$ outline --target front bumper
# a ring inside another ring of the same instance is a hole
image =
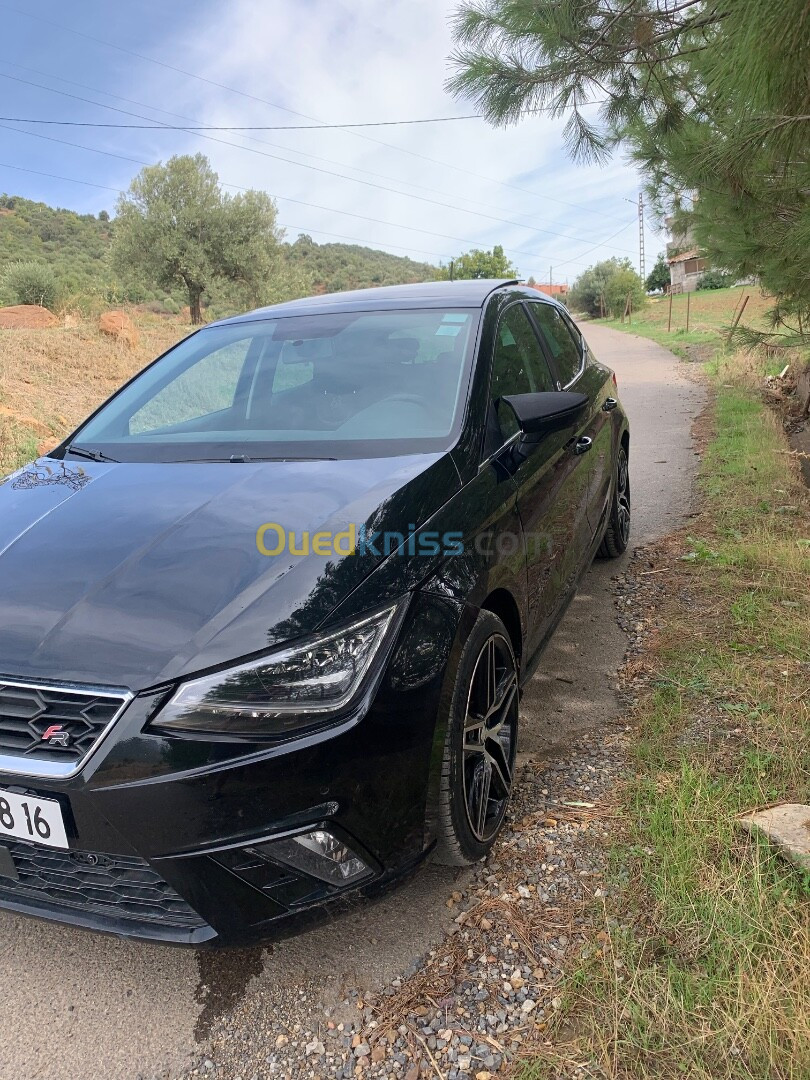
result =
[[[420,595],[410,607],[377,692],[358,714],[341,725],[277,744],[171,736],[146,729],[165,695],[154,693],[135,697],[79,775],[65,780],[43,780],[0,772],[0,788],[60,802],[70,847],[68,852],[0,839],[0,908],[124,936],[193,946],[246,944],[288,935],[317,917],[342,910],[350,901],[381,889],[408,872],[429,852],[433,839],[425,811],[440,768],[444,731],[437,721],[448,668],[459,634],[460,607],[446,600]],[[357,884],[340,889],[273,858],[256,859],[255,845],[323,827],[348,845],[370,869]]]

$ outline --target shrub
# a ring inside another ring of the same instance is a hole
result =
[[[734,284],[734,275],[723,272],[719,270],[714,269],[706,271],[698,280],[697,285],[697,290],[714,290],[728,287]]]
[[[8,265],[2,276],[3,291],[12,297],[13,303],[29,305],[39,305],[53,310],[56,305],[58,293],[57,281],[50,267],[41,263],[19,261]]]

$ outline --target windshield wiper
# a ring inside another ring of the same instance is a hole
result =
[[[237,464],[275,462],[334,461],[338,458],[321,456],[313,457],[282,456],[276,457],[253,457],[242,454],[238,454],[227,457],[176,459],[169,463],[226,463]]]
[[[65,452],[75,456],[98,462],[116,462],[119,460],[106,455],[97,450],[85,448],[72,444],[66,448]]]

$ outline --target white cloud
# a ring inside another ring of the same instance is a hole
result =
[[[617,159],[604,168],[574,165],[563,151],[561,123],[539,116],[507,130],[494,129],[479,121],[367,130],[355,135],[345,131],[265,132],[252,141],[228,132],[207,140],[192,136],[153,136],[154,155],[202,149],[227,184],[265,189],[278,199],[280,219],[292,235],[305,230],[322,242],[336,234],[417,258],[447,259],[470,246],[504,245],[523,275],[545,279],[552,264],[556,281],[571,278],[596,259],[627,253],[637,262],[638,234],[632,205],[639,183],[634,171]],[[232,0],[227,6],[211,5],[174,40],[163,40],[160,55],[167,63],[323,122],[405,119],[473,112],[471,105],[453,100],[443,89],[452,45],[447,21],[455,0],[257,0]],[[309,121],[245,96],[156,67],[138,65],[124,93],[211,124],[291,124]],[[648,232],[648,263],[657,251],[658,240]],[[606,246],[588,251],[624,226],[624,231]]]

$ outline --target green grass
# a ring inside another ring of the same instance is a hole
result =
[[[740,812],[777,801],[810,802],[810,549],[800,542],[810,536],[810,501],[787,456],[781,424],[744,385],[733,383],[733,363],[728,361],[717,389],[715,434],[701,467],[702,509],[676,555],[668,550],[668,597],[661,612],[666,623],[649,657],[655,674],[636,711],[638,728],[631,779],[622,796],[624,834],[611,856],[617,899],[593,914],[604,944],[581,961],[568,983],[564,1006],[549,1045],[519,1069],[520,1080],[538,1080],[571,1072],[578,1061],[609,1077],[688,1077],[697,1080],[805,1080],[810,1074],[810,880],[766,845],[742,832],[735,821]]]
[[[695,358],[695,346],[705,346],[704,354],[696,357],[701,360],[709,360],[709,352],[722,346],[736,309],[741,305],[744,296],[748,296],[742,321],[745,325],[762,330],[766,329],[765,312],[772,302],[761,296],[757,287],[742,286],[726,289],[701,291],[673,296],[670,328],[670,297],[650,298],[642,311],[633,314],[630,322],[618,320],[600,320],[600,324],[649,338],[665,346],[684,358]],[[689,330],[686,330],[688,304]]]

